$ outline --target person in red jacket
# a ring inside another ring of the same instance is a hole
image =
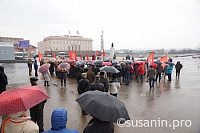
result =
[[[143,62],[141,62],[139,68],[138,67],[139,75],[137,81],[138,83],[140,80],[141,78],[141,82],[142,84],[143,80],[145,72],[145,67]]]

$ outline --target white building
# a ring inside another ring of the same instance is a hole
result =
[[[78,55],[82,54],[83,55],[87,55],[87,53],[91,53],[93,49],[92,48],[92,41],[94,41],[90,38],[84,38],[81,36],[77,36],[66,35],[62,36],[52,36],[44,38],[44,40],[39,42],[38,43],[38,52],[42,53],[43,54],[52,54],[60,52],[69,52],[70,50],[74,51]]]

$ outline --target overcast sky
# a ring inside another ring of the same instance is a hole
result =
[[[30,41],[32,45],[37,46],[37,42],[42,41],[45,37],[52,36],[57,36],[68,35],[70,30],[70,35],[77,35],[77,30],[79,31],[80,35],[86,38],[93,38],[93,50],[100,50],[101,46],[101,39],[100,35],[104,32],[104,47],[107,51],[111,46],[113,41],[115,49],[132,49],[149,48],[158,49],[162,48],[166,49],[173,48],[194,48],[200,45],[200,0],[0,0],[0,36],[5,37],[20,37]]]

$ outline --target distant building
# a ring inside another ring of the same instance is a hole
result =
[[[19,38],[5,37],[0,37],[0,42],[3,43],[12,43],[14,48],[14,50],[13,54],[16,52],[26,52],[28,55],[28,57],[33,57],[33,56],[36,52],[37,47],[36,47],[32,45],[31,45],[27,48],[25,49],[19,48],[18,43],[19,40],[24,40],[24,38]]]
[[[15,60],[14,51],[14,47],[12,42],[0,42],[0,61],[9,60]]]
[[[81,56],[87,56],[88,53],[89,57],[93,53],[92,44],[93,40],[90,38],[84,38],[81,36],[77,36],[65,35],[63,36],[52,36],[44,38],[43,41],[38,42],[38,52],[45,55],[52,55],[61,52],[69,52],[71,50],[76,53],[77,56],[83,55]]]

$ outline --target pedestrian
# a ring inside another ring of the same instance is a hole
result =
[[[32,74],[32,60],[30,59],[28,59],[27,66],[28,64],[29,72],[29,76],[33,75]]]
[[[84,69],[80,67],[80,69],[78,73],[77,74],[76,80],[77,78],[77,83],[79,83],[79,82],[82,78],[82,74],[84,71]]]
[[[38,75],[38,71],[37,73],[38,67],[37,60],[35,60],[34,64],[35,74],[36,78]]]
[[[105,92],[104,84],[100,83],[100,77],[101,76],[97,75],[93,78],[95,78],[95,81],[91,84],[90,85],[89,90],[91,91],[98,90],[104,92]]]
[[[112,122],[102,121],[93,116],[92,117],[92,118],[89,122],[85,129],[84,129],[83,133],[114,133],[114,126]]]
[[[64,86],[66,86],[67,72],[66,70],[62,70],[64,71],[59,71],[58,74],[58,79],[62,80],[61,81],[61,86],[63,86],[63,80],[64,82]]]
[[[90,86],[89,81],[90,80],[86,79],[87,77],[87,73],[82,73],[82,78],[79,82],[77,89],[79,94],[81,94],[89,90],[89,84]]]
[[[35,122],[39,127],[39,133],[43,132],[44,130],[43,125],[44,127],[43,120],[43,114],[44,106],[47,100],[44,100],[44,101],[38,104],[31,108],[30,107],[30,112],[31,120]],[[30,78],[31,87],[32,86],[36,86],[38,81],[38,79],[34,77]]]
[[[0,94],[4,91],[6,91],[6,86],[8,83],[6,74],[4,72],[4,67],[2,66],[0,66]]]
[[[49,69],[46,70],[46,71],[42,73],[42,75],[44,82],[44,86],[51,86],[49,84],[51,76],[50,71],[49,73]]]
[[[117,80],[116,75],[117,74],[113,74],[112,76],[112,80],[109,82],[110,90],[110,94],[117,97],[118,91],[118,90],[120,87],[120,82]]]
[[[1,126],[1,133],[39,133],[39,128],[37,124],[36,124],[32,121],[30,116],[28,116],[27,111],[19,111],[21,112],[18,112],[10,114],[9,113],[9,117],[3,121],[2,125]]]
[[[45,63],[44,58],[42,58],[40,63],[40,67],[41,66]]]
[[[94,75],[95,77],[94,71],[93,73],[90,67],[89,66],[87,73],[87,79],[89,80],[90,84],[94,82]]]
[[[174,65],[169,65],[167,68],[166,74],[168,75],[168,81],[171,81],[171,77],[173,66]]]
[[[153,88],[154,90],[154,80],[156,72],[152,65],[150,65],[150,67],[147,72],[147,76],[149,79],[149,83],[150,89]]]
[[[74,129],[70,129],[66,128],[67,118],[68,120],[67,115],[67,111],[65,109],[61,108],[57,108],[52,112],[51,119],[51,124],[52,128],[49,130],[42,132],[45,133],[79,133],[78,131]]]
[[[96,64],[95,68],[94,66],[94,71],[95,75],[99,74],[97,73],[101,71],[100,70],[101,65],[100,64]]]
[[[180,75],[180,70],[181,70],[183,66],[180,62],[181,61],[178,61],[175,66],[176,70],[176,79],[178,77],[179,79]]]
[[[144,62],[141,62],[139,68],[138,66],[139,75],[137,81],[138,83],[141,79],[141,84],[143,82],[145,71],[145,67],[143,63]]]
[[[161,64],[158,64],[157,68],[156,66],[156,77],[155,79],[156,83],[158,78],[160,83],[161,79],[161,74],[163,70],[163,66],[162,68]]]
[[[109,90],[109,86],[108,79],[106,78],[104,78],[105,72],[101,71],[100,74],[100,83],[104,84],[105,92],[108,92]]]
[[[55,63],[54,62],[50,62],[50,65],[49,70],[51,75],[55,74],[54,73]]]
[[[134,67],[135,77],[137,79],[139,75],[139,70],[138,72],[139,64],[137,62]]]
[[[130,69],[131,69],[127,61],[125,68],[124,69],[125,81],[127,86],[128,84],[129,86],[130,74]]]

